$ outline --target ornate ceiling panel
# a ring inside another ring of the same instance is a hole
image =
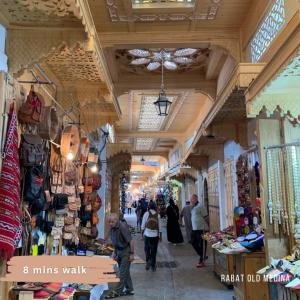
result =
[[[52,71],[61,82],[81,80],[86,80],[94,82],[101,81],[102,76],[98,60],[94,51],[87,49],[85,45],[79,44],[71,48],[70,48],[65,45],[61,47],[50,52],[45,61],[46,64]]]
[[[162,124],[164,120],[164,117],[158,115],[156,111],[156,109],[153,103],[157,100],[157,96],[143,96],[141,100],[141,105],[139,118],[138,125],[138,130],[143,131],[143,130],[150,131],[159,131],[161,128]],[[172,98],[168,100],[172,101],[174,99]]]
[[[106,0],[108,10],[112,22],[152,22],[156,21],[160,22],[165,21],[178,21],[201,20],[213,20],[217,17],[218,10],[223,0],[206,0],[207,4],[202,11],[196,11],[194,7],[191,12],[191,8],[188,4],[188,0],[186,0],[184,4],[186,4],[182,10],[182,12],[163,13],[159,10],[162,8],[156,5],[164,2],[168,5],[169,9],[172,3],[174,5],[180,1],[148,1],[148,6],[151,10],[151,12],[144,12],[140,12],[135,9],[135,4],[129,12],[125,10],[120,1],[116,0]],[[153,5],[156,4],[155,8],[158,10],[156,13],[152,13]],[[147,1],[140,1],[144,6]]]
[[[161,7],[172,7],[172,5],[175,7],[190,7],[194,6],[195,2],[195,0],[132,0],[132,4],[134,8],[136,4],[136,8],[141,8],[146,7],[144,8]]]
[[[60,23],[64,22],[64,24],[71,23],[78,23],[79,10],[76,3],[76,0],[50,0],[46,1],[22,0],[7,0],[5,1],[0,1],[0,10],[6,20],[10,23],[36,23],[35,24],[47,23],[47,26],[54,26]]]
[[[132,73],[138,74],[142,74],[149,73],[149,70],[160,74],[161,70],[160,58],[156,57],[163,51],[169,57],[164,57],[165,62],[169,61],[176,64],[175,68],[171,65],[165,65],[166,69],[170,71],[170,72],[175,71],[182,73],[183,72],[187,72],[199,70],[201,71],[206,69],[208,61],[210,51],[208,48],[198,49],[194,53],[190,54],[187,53],[186,56],[179,56],[180,51],[186,50],[188,49],[160,49],[153,48],[149,49],[140,49],[144,52],[144,57],[137,58],[137,56],[133,55],[134,52],[130,51],[130,54],[127,49],[117,50],[116,53],[116,58],[122,71]]]
[[[135,143],[135,150],[140,151],[147,151],[151,150],[152,146],[153,146],[154,140],[153,138],[136,138]]]

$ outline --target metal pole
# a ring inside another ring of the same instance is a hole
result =
[[[300,146],[300,142],[291,142],[293,143],[288,143],[277,145],[269,146],[264,148],[264,149],[269,150],[269,149],[282,148],[292,146]]]

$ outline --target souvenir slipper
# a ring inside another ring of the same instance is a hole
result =
[[[75,291],[75,289],[71,287],[70,287],[68,288],[67,288],[63,291],[62,291],[57,295],[54,297],[54,300],[63,300],[68,299],[74,295]]]
[[[26,283],[26,284],[19,286],[17,286],[13,287],[13,290],[24,291],[38,291],[42,289],[42,287],[40,286],[38,286],[33,283]]]

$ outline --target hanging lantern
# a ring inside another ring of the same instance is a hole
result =
[[[159,116],[167,116],[169,112],[170,107],[172,103],[172,102],[167,99],[169,98],[167,98],[164,90],[162,89],[161,88],[158,99],[153,104],[155,105],[157,112]]]
[[[166,96],[166,94],[164,88],[164,58],[162,55],[161,59],[162,63],[161,64],[162,69],[161,86],[159,94],[159,96],[156,102],[152,103],[154,104],[156,109],[159,116],[167,116],[169,111],[170,105],[172,104],[171,100],[170,102]]]

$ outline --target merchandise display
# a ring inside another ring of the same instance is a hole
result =
[[[268,197],[269,219],[269,223],[273,225],[274,233],[279,234],[279,231],[281,231],[289,236],[293,235],[296,244],[299,244],[299,219],[300,217],[298,208],[300,207],[300,198],[299,194],[300,178],[299,160],[300,156],[300,147],[291,145],[289,146],[280,146],[268,149],[266,155],[267,163],[268,185]]]
[[[94,171],[88,163],[90,144],[88,136],[82,136],[81,130],[75,125],[59,124],[56,108],[45,106],[43,97],[34,91],[33,85],[26,100],[18,111],[18,116],[21,127],[21,134],[20,145],[18,141],[18,123],[13,103],[10,109],[6,143],[4,148],[5,158],[2,166],[0,195],[5,197],[6,201],[0,201],[1,210],[4,214],[0,219],[1,226],[0,233],[1,256],[7,260],[14,255],[29,255],[33,256],[44,255],[103,255],[107,256],[111,255],[113,249],[102,243],[94,243],[98,236],[97,227],[99,221],[98,212],[102,205],[102,201],[97,192],[101,186],[101,177],[99,173]],[[34,298],[71,299],[77,288],[51,283],[40,285],[26,282],[26,284],[14,286],[12,291],[34,291]],[[59,144],[53,142],[59,131],[59,126],[63,126],[61,140]],[[93,151],[93,165],[100,169],[97,152]]]
[[[257,271],[257,274],[264,276],[265,280],[278,283],[289,289],[300,290],[300,282],[299,278],[300,274],[300,260],[293,255],[279,259],[271,258],[269,265]]]

